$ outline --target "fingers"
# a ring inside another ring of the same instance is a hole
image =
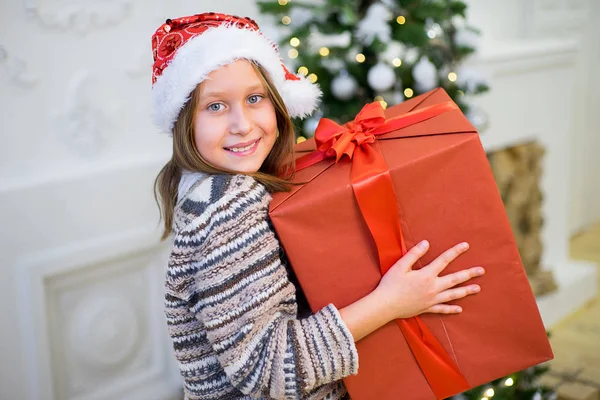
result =
[[[429,244],[425,239],[410,249],[395,265],[405,271],[410,270],[415,263],[426,253],[429,248]]]
[[[462,312],[462,308],[459,306],[443,304],[437,304],[424,311],[424,313],[428,313],[449,314],[456,314]]]
[[[465,282],[473,278],[483,275],[486,271],[481,267],[475,267],[463,270],[438,278],[438,287],[441,292],[445,290],[453,287]]]
[[[446,268],[446,266],[460,255],[466,251],[467,251],[469,247],[468,243],[464,242],[456,245],[449,249],[444,252],[427,266],[433,270],[432,272],[437,275]]]
[[[480,289],[479,285],[469,285],[467,286],[451,289],[446,290],[438,294],[435,299],[435,303],[446,303],[455,300],[463,298],[469,295],[478,293],[482,289]]]

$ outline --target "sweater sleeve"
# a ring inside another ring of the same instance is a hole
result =
[[[285,398],[303,398],[322,385],[338,380],[358,372],[358,356],[352,336],[335,306],[331,305],[304,319],[298,319],[294,285],[290,282],[285,266],[280,262],[278,242],[268,220],[268,206],[270,197],[265,188],[250,177],[240,175],[231,178],[230,188],[211,206],[176,236],[174,248],[189,248],[191,242],[198,244],[195,252],[185,251],[174,255],[180,271],[189,271],[189,277],[173,283],[172,287],[187,300],[191,311],[205,328],[207,338],[232,385],[245,394],[258,397]],[[177,241],[184,241],[187,246],[177,246]]]

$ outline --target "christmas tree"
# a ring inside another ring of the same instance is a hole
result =
[[[548,366],[539,365],[527,369],[478,387],[472,389],[466,392],[451,398],[454,400],[555,400],[557,396],[555,391],[551,388],[541,384],[539,381],[542,375],[548,371]]]
[[[320,117],[324,115],[339,122],[351,120],[366,103],[379,100],[385,106],[400,103],[405,99],[442,86],[469,117],[468,96],[483,92],[488,89],[481,74],[460,64],[474,50],[478,35],[476,30],[466,24],[466,5],[462,1],[452,0],[331,0],[313,1],[290,0],[262,1],[257,2],[262,13],[276,18],[282,35],[279,45],[297,71],[320,85],[324,94],[320,112],[300,126],[300,134],[311,136]]]

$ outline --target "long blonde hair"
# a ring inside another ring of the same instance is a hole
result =
[[[180,112],[173,128],[173,152],[172,157],[160,171],[154,182],[154,194],[164,226],[161,240],[167,239],[172,232],[175,205],[177,201],[179,184],[183,170],[203,172],[210,174],[234,174],[239,172],[220,169],[210,164],[202,158],[195,145],[194,138],[194,122],[196,111],[199,101],[199,84]],[[258,172],[246,175],[252,176],[266,187],[268,191],[272,192],[289,190],[290,184],[289,180],[293,173],[293,168],[295,133],[291,119],[281,96],[264,68],[258,64],[250,62],[267,90],[269,98],[274,106],[279,134],[273,148],[263,163]]]

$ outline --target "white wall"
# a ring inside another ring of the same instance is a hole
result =
[[[175,389],[171,354],[164,330],[160,286],[166,246],[157,242],[157,212],[151,193],[152,181],[170,152],[170,139],[157,135],[149,120],[150,71],[150,35],[165,18],[211,10],[251,16],[261,22],[254,2],[246,0],[197,1],[187,0],[115,0],[108,2],[82,2],[75,0],[17,0],[0,2],[0,160],[0,321],[4,321],[0,334],[0,399],[53,399],[164,398]],[[592,171],[598,170],[600,157],[596,157],[599,127],[598,98],[591,89],[599,82],[594,67],[598,62],[598,26],[590,24],[595,40],[589,36],[589,59],[583,62],[575,98],[581,99],[575,134],[574,190],[576,194],[573,225],[582,226],[600,218],[600,186]],[[543,6],[543,0],[518,1],[471,0],[471,21],[484,30],[485,42],[542,34],[545,16],[557,14]],[[567,6],[567,15],[578,17],[577,0]],[[589,15],[599,15],[598,1]]]
[[[482,30],[483,36],[483,46],[493,46],[493,42],[523,38],[557,39],[574,38],[579,41],[579,52],[573,92],[574,117],[572,122],[571,147],[564,150],[570,153],[565,155],[571,159],[569,175],[569,234],[574,234],[583,230],[600,221],[600,178],[597,173],[600,169],[600,114],[596,111],[600,109],[600,75],[597,67],[600,63],[600,26],[594,18],[600,14],[600,2],[593,0],[575,0],[564,2],[549,0],[508,0],[504,1],[484,0],[470,0],[468,12],[470,22]],[[557,98],[567,94],[556,91]],[[549,86],[557,83],[548,82]]]
[[[209,10],[256,15],[254,2],[229,0],[217,1],[115,0],[108,2],[82,2],[75,0],[18,0],[0,2],[0,139],[0,275],[0,355],[0,398],[25,400],[144,398],[162,400],[176,392],[178,382],[166,334],[162,305],[162,278],[167,245],[158,243],[158,213],[150,190],[154,177],[170,153],[171,139],[158,135],[149,120],[151,63],[150,35],[166,18]]]

